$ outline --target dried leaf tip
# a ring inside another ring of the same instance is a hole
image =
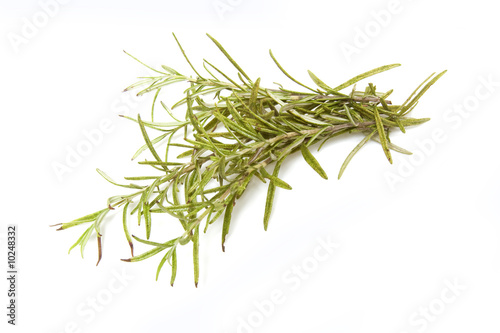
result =
[[[99,232],[97,232],[97,236],[98,250],[98,260],[96,264],[97,267],[102,258],[102,234]]]
[[[131,252],[131,257],[134,257],[134,246],[132,242],[131,241],[127,242],[129,243],[129,245]]]

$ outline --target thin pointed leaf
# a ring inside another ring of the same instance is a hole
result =
[[[89,239],[92,234],[92,230],[95,230],[95,222],[94,224],[90,226],[85,235],[82,239],[80,243],[80,252],[83,259],[84,256],[84,250]]]
[[[162,74],[166,75],[164,74],[167,74],[161,71],[159,71],[147,65],[138,59],[127,52],[126,51],[122,51],[132,58],[144,66],[155,72]]]
[[[391,69],[397,67],[402,66],[399,64],[390,64],[392,65],[388,65],[382,66],[366,72],[362,74],[358,75],[342,84],[332,89],[335,91],[338,91],[350,86],[354,84],[363,79],[367,78],[371,76]]]
[[[317,90],[316,90],[305,85],[298,81],[285,71],[285,70],[280,64],[274,56],[271,50],[269,50],[270,55],[273,60],[280,70],[290,79],[294,82],[312,91],[317,93]]]
[[[259,90],[259,89],[261,78],[259,77],[255,82],[251,93],[249,102],[250,108],[251,110],[257,114],[259,113],[257,109],[257,101]]]
[[[274,185],[287,190],[292,190],[292,187],[287,183],[276,176],[269,174],[265,168],[261,168],[260,171],[263,176],[263,177],[269,179],[272,183],[273,181]]]
[[[144,260],[149,258],[170,247],[175,246],[178,241],[178,238],[174,239],[173,239],[154,248],[137,256],[133,257],[129,259],[122,259],[122,261],[129,262],[135,262]],[[145,243],[149,243],[148,241],[140,240]],[[135,239],[139,240],[140,239],[134,236]]]
[[[168,211],[177,213],[178,212],[187,212],[193,209],[197,208],[201,209],[209,205],[210,205],[210,203],[204,202],[190,202],[192,203],[165,207],[163,208]]]
[[[354,126],[358,126],[358,124],[353,120],[350,109],[349,108],[346,104],[344,104],[344,108],[346,112],[346,114],[349,120]]]
[[[227,58],[240,73],[249,81],[251,81],[251,79],[249,77],[243,70],[234,60],[227,52],[218,41],[213,38],[212,36],[207,33],[207,35],[216,45],[220,50]]]
[[[145,203],[143,207],[143,213],[145,220],[146,234],[146,238],[149,240],[151,232],[151,220],[150,205],[147,203]]]
[[[160,131],[171,131],[163,129],[164,126],[164,128],[181,127],[186,125],[190,123],[187,121],[167,122],[158,122],[142,121],[143,125],[150,128]],[[136,123],[139,123],[138,120],[128,116],[124,115],[120,115],[120,117],[130,120]]]
[[[129,259],[122,259],[122,261],[131,262],[136,262],[144,260],[149,258],[159,253],[166,249],[163,247],[155,247],[153,249],[143,253],[140,255],[133,257]]]
[[[225,252],[225,242],[227,234],[228,234],[231,220],[231,217],[235,200],[236,199],[233,195],[227,202],[227,204],[224,215],[223,229],[222,232],[222,251]]]
[[[194,280],[196,288],[198,286],[199,276],[199,224],[195,229],[195,231],[193,237],[193,255],[194,275]]]
[[[109,213],[110,209],[106,209],[102,211],[96,219],[94,226],[95,229],[97,234],[99,235],[101,234],[100,230],[100,226],[105,216]]]
[[[173,32],[172,34],[178,45],[184,57],[190,66],[193,70],[198,76],[198,77],[203,78],[196,70],[193,65],[192,65],[185,52],[177,38],[175,34]]]
[[[78,239],[70,248],[68,252],[68,254],[70,253],[72,249],[76,247],[77,245],[81,244],[82,241],[86,236],[94,227],[92,224],[91,226],[84,231],[84,232]]]
[[[343,163],[341,167],[339,172],[338,179],[340,179],[344,172],[347,166],[354,156],[372,137],[377,131],[375,130],[363,138],[360,143],[357,144],[355,148],[351,151]]]
[[[148,165],[165,166],[180,166],[184,165],[184,163],[176,162],[172,162],[154,161],[141,161],[137,163],[143,165]]]
[[[132,235],[133,238],[139,242],[145,244],[150,245],[156,247],[169,248],[175,245],[175,241],[176,242],[178,238],[176,238],[164,243],[160,243],[142,239],[134,235]]]
[[[446,70],[442,72],[441,72],[425,85],[407,105],[402,109],[401,110],[401,114],[405,114],[409,112],[407,112],[419,99],[436,81],[444,75],[447,71]]]
[[[164,256],[160,262],[157,269],[156,276],[156,281],[157,281],[161,270],[165,262],[169,261],[170,263],[170,260],[174,254],[176,250],[176,247],[172,247]]]
[[[253,174],[255,171],[256,170],[252,170],[244,179],[240,186],[237,187],[236,195],[236,199],[240,198],[241,196],[244,192],[249,183],[253,176]]]
[[[333,128],[329,127],[324,127],[314,135],[311,138],[305,145],[307,147],[308,147],[313,144],[316,143],[317,138],[326,131],[330,129],[330,130]]]
[[[105,179],[112,184],[116,186],[127,188],[137,188],[137,186],[133,185],[126,185],[120,184],[111,179],[106,173],[101,170],[97,168],[96,171]]]
[[[210,181],[218,170],[217,166],[216,165],[212,165],[211,164],[210,169],[206,169],[201,180],[200,181],[196,186],[195,191],[192,196],[196,196],[202,193],[205,187]]]
[[[187,157],[192,156],[192,155],[194,151],[195,150],[192,149],[188,150],[178,155],[176,158],[179,159]]]
[[[151,120],[153,123],[154,119],[154,114],[155,104],[158,96],[161,90],[161,88],[159,88],[156,92],[154,97],[153,99],[151,111]]]
[[[123,229],[127,240],[131,250],[131,255],[133,258],[134,254],[134,249],[132,239],[128,229],[127,220],[127,212],[129,204],[129,202],[127,202],[124,207],[123,210]]]
[[[181,74],[172,68],[168,66],[164,65],[161,65],[162,68],[168,72],[174,75],[181,75]]]
[[[205,62],[213,68],[219,73],[226,79],[236,87],[241,90],[244,91],[245,89],[243,88],[237,83],[224,73],[221,71],[216,67],[208,61],[205,58],[204,61]]]
[[[291,109],[293,110],[288,110],[288,112],[307,123],[308,123],[315,125],[324,126],[328,126],[331,124],[323,122],[307,115],[303,114],[300,113],[295,110]]]
[[[133,156],[132,159],[133,160],[138,157],[141,153],[147,149],[148,149],[148,145],[146,144],[143,145],[143,146],[139,148]],[[151,141],[151,142],[153,145],[159,142],[165,138],[169,133],[165,133],[156,138],[152,140]]]
[[[92,222],[96,220],[97,218],[103,211],[108,210],[108,207],[104,209],[96,212],[82,217],[69,222],[60,224],[61,226],[58,230],[64,230],[74,226],[80,225],[80,224]]]
[[[387,144],[387,139],[385,131],[382,122],[378,109],[375,105],[374,107],[374,112],[376,124],[377,129],[382,147],[385,154],[390,163],[392,164],[392,159],[390,151]]]
[[[418,86],[417,87],[405,101],[404,103],[400,105],[396,112],[399,113],[401,113],[402,109],[407,105],[424,84],[432,78],[435,74],[435,72],[434,72],[430,75]]]
[[[403,148],[398,146],[393,143],[389,142],[387,142],[388,148],[399,153],[407,155],[412,155],[413,153]],[[380,139],[376,137],[372,137],[372,141],[373,140],[377,142],[380,143]]]
[[[301,145],[301,149],[302,155],[305,160],[322,178],[327,179],[328,179],[328,176],[319,163],[309,150],[305,145]]]
[[[160,101],[160,103],[167,113],[175,120],[180,123],[183,121],[178,120],[173,114],[168,106],[162,101]]]
[[[204,231],[205,234],[207,230],[209,225],[215,222],[224,212],[224,211],[225,210],[221,209],[215,212],[217,213],[209,219],[207,219],[207,222]]]
[[[275,194],[276,186],[273,182],[269,182],[268,190],[266,200],[264,218],[264,230],[268,231],[267,230],[269,222],[273,204]],[[281,162],[277,162],[273,172],[273,177],[278,177],[279,171],[281,166]]]
[[[144,139],[148,147],[152,154],[158,162],[163,162],[154,148],[145,129],[144,124],[141,119],[140,115],[138,115],[138,120],[137,118],[142,134]],[[167,170],[165,166],[165,170]]]
[[[176,249],[174,249],[172,255],[172,267],[171,278],[170,282],[171,286],[173,286],[175,281],[177,269],[177,260]]]
[[[268,89],[266,89],[266,92],[268,95],[270,97],[278,104],[283,107],[286,105],[285,102],[284,102],[275,94]]]
[[[168,259],[169,256],[171,256],[171,251],[167,251],[167,252],[163,257],[160,262],[157,268],[156,277],[156,281],[158,281],[158,278],[161,270],[164,264]]]
[[[314,82],[319,87],[323,89],[328,92],[329,91],[333,91],[333,88],[330,87],[321,80],[313,73],[309,70],[308,69],[308,73],[310,77]]]

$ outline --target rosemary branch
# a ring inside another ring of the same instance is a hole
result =
[[[144,260],[162,252],[166,252],[158,265],[156,279],[166,261],[172,266],[171,285],[175,281],[177,266],[177,248],[191,243],[193,247],[194,279],[197,287],[199,278],[199,229],[202,222],[207,221],[203,232],[223,215],[222,250],[225,251],[225,239],[229,232],[233,207],[254,177],[269,183],[264,216],[264,230],[268,227],[276,186],[290,190],[291,186],[278,177],[281,164],[291,154],[300,150],[307,163],[322,177],[328,179],[326,173],[309,150],[310,145],[320,143],[318,151],[326,141],[342,134],[358,132],[366,135],[346,158],[339,172],[339,179],[354,155],[370,140],[379,142],[386,157],[392,163],[391,151],[409,154],[406,150],[390,142],[389,135],[393,129],[405,132],[406,127],[420,124],[429,120],[406,117],[416,105],[419,99],[446,71],[432,75],[419,86],[402,105],[394,105],[387,99],[392,92],[378,92],[370,82],[364,91],[356,91],[356,82],[400,65],[398,64],[382,66],[359,75],[333,88],[326,84],[309,70],[309,74],[317,89],[310,88],[289,75],[270,52],[273,61],[288,78],[310,91],[306,92],[288,90],[279,85],[279,89],[269,89],[260,86],[260,77],[253,82],[216,39],[209,36],[216,45],[238,71],[238,83],[205,59],[203,65],[209,77],[202,77],[189,60],[178,40],[174,35],[180,49],[196,76],[183,75],[167,65],[158,70],[148,66],[156,76],[144,77],[124,91],[140,88],[138,95],[155,92],[150,121],[122,116],[137,123],[146,143],[134,155],[134,159],[148,149],[155,159],[138,162],[153,168],[159,174],[154,176],[125,177],[126,180],[148,182],[149,185],[119,184],[99,169],[99,174],[114,185],[135,190],[132,194],[114,196],[108,199],[106,208],[67,223],[58,224],[60,230],[83,224],[91,224],[69,250],[79,245],[82,254],[91,235],[95,232],[98,240],[98,264],[102,256],[101,232],[100,227],[109,211],[123,206],[123,229],[131,250],[131,258],[121,260],[131,262]],[[179,81],[189,84],[184,97],[170,108],[161,102],[162,107],[174,121],[167,123],[154,121],[155,102],[162,89]],[[152,219],[155,214],[169,214],[179,221],[185,231],[181,235],[162,243],[151,241]],[[127,216],[137,214],[139,226],[144,220],[146,239],[131,235],[128,228]],[[151,250],[134,256],[134,240],[152,246]],[[186,104],[185,120],[178,120],[171,111]],[[169,158],[169,150],[172,146],[185,149],[173,162]],[[167,141],[164,157],[159,154],[154,145]],[[182,142],[174,141],[175,133],[184,133]],[[151,140],[148,130],[162,133]],[[214,97],[216,103],[205,102],[204,96]],[[265,168],[274,163],[273,173],[269,173]],[[223,77],[222,81],[210,71],[209,67]],[[348,93],[340,92],[351,85],[353,89]]]

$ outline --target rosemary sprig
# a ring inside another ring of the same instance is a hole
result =
[[[67,223],[59,224],[61,230],[83,224],[90,225],[69,251],[79,245],[82,254],[91,235],[96,232],[98,241],[98,263],[102,255],[100,227],[109,211],[123,206],[123,228],[133,256],[122,261],[133,262],[142,261],[164,251],[156,275],[156,279],[166,261],[171,265],[171,285],[175,280],[177,265],[177,251],[179,246],[193,244],[194,281],[197,287],[199,274],[199,232],[201,224],[205,221],[204,232],[223,215],[222,250],[225,251],[225,240],[230,230],[233,208],[254,176],[265,183],[269,181],[264,217],[264,230],[268,228],[276,187],[290,190],[291,186],[279,177],[280,166],[289,155],[300,150],[305,161],[323,178],[328,179],[327,174],[310,151],[311,145],[320,143],[319,149],[327,141],[345,133],[361,133],[365,136],[346,158],[339,172],[339,179],[354,155],[371,139],[379,142],[386,157],[392,163],[391,150],[402,153],[410,153],[389,141],[390,131],[394,129],[404,132],[406,127],[425,123],[429,118],[414,119],[407,116],[418,100],[446,71],[430,77],[401,105],[394,105],[387,99],[392,92],[378,92],[371,82],[363,92],[354,88],[358,81],[399,66],[395,64],[380,67],[359,75],[333,88],[309,71],[309,75],[318,88],[312,88],[294,79],[280,64],[270,51],[272,59],[283,73],[294,82],[306,88],[307,92],[288,90],[279,85],[279,89],[268,89],[260,85],[260,77],[253,81],[221,45],[209,34],[210,38],[238,71],[238,80],[232,79],[206,60],[202,63],[210,78],[202,77],[189,60],[178,40],[174,35],[177,44],[196,76],[184,75],[165,65],[159,70],[149,67],[156,76],[146,77],[124,90],[139,89],[138,95],[154,93],[153,107],[150,121],[125,117],[137,123],[146,143],[133,155],[133,160],[148,149],[155,160],[138,162],[151,168],[159,175],[139,177],[126,177],[125,180],[149,182],[149,185],[119,184],[98,169],[101,176],[114,185],[134,190],[131,194],[114,196],[108,199],[106,208]],[[178,120],[164,103],[159,103],[174,121],[166,123],[154,121],[155,103],[161,90],[167,86],[180,82],[189,83],[184,96],[171,109],[186,105],[185,120]],[[149,241],[153,228],[153,217],[158,214],[169,214],[179,221],[185,232],[167,241],[157,242]],[[146,239],[131,235],[127,226],[128,214],[137,214],[139,226],[144,220]],[[152,246],[151,250],[134,256],[133,240]],[[184,148],[183,152],[173,160],[168,156],[170,147]],[[167,144],[166,153],[160,154],[154,147],[165,140]],[[173,138],[176,133],[183,133],[183,142],[177,142]],[[203,98],[208,95],[216,100],[211,103]],[[150,130],[161,133],[155,137],[150,137]],[[354,85],[349,94],[340,91]],[[274,163],[272,174],[265,168]]]

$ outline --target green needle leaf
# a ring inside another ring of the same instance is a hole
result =
[[[145,218],[146,234],[146,238],[148,239],[150,238],[151,230],[151,220],[150,205],[147,203],[145,203],[143,207],[143,213]]]
[[[170,282],[171,286],[173,286],[175,281],[177,269],[177,260],[176,249],[175,247],[172,253],[172,267],[171,278]]]
[[[161,260],[158,266],[156,274],[156,281],[157,281],[161,270],[164,264],[168,259],[168,257],[172,255],[171,251],[168,251]]]
[[[371,76],[391,69],[397,67],[402,66],[399,64],[390,64],[392,65],[387,65],[379,67],[356,76],[342,84],[332,89],[335,91],[339,91],[356,83],[363,79],[367,78]]]
[[[163,266],[166,261],[170,261],[175,254],[176,248],[174,245],[167,253],[166,253],[160,262],[158,266],[156,276],[156,280],[158,280],[159,274]],[[174,271],[172,274],[175,275]],[[173,284],[173,282],[170,283]],[[175,277],[174,278],[175,280]]]
[[[163,162],[154,148],[145,129],[144,124],[141,119],[140,115],[138,115],[138,119],[137,119],[140,126],[141,131],[143,135],[143,137],[149,149],[155,158],[158,162]],[[165,170],[167,170],[165,166]]]
[[[55,226],[60,226],[58,225],[62,226],[56,230],[62,230],[79,225],[85,223],[94,222],[101,213],[109,209],[107,208],[104,209],[96,212],[82,217],[74,220],[70,222],[60,224],[52,225]]]
[[[257,108],[257,101],[259,90],[259,89],[261,78],[259,77],[255,82],[252,90],[249,103],[250,107],[251,110],[257,114],[259,113],[259,110]]]
[[[82,258],[84,257],[84,250],[87,243],[89,239],[92,234],[92,230],[95,230],[95,222],[94,224],[90,226],[84,234],[80,242],[80,250]]]
[[[225,210],[222,234],[222,251],[225,252],[225,242],[227,234],[228,234],[230,225],[233,208],[235,201],[235,197],[233,196],[226,202],[228,202]]]
[[[249,81],[251,81],[247,74],[243,71],[243,70],[233,59],[222,46],[220,43],[211,36],[208,33],[207,35],[217,46],[220,50],[228,59],[239,72]]]
[[[123,210],[123,227],[125,235],[131,250],[131,255],[133,258],[134,254],[134,249],[133,244],[130,233],[129,232],[127,222],[127,212],[129,204],[129,202],[127,202],[124,207]]]
[[[273,204],[275,194],[276,186],[274,182],[270,182],[268,189],[265,208],[264,219],[264,230],[267,231]],[[278,177],[279,171],[281,166],[281,162],[278,161],[274,169],[273,174],[274,177]]]
[[[269,50],[269,53],[271,57],[280,70],[290,79],[294,82],[316,93],[318,91],[305,85],[298,81],[285,71],[285,70],[277,60],[274,56],[271,50]]]
[[[192,65],[185,52],[177,38],[175,34],[173,32],[172,34],[178,45],[184,57],[190,66],[193,70],[198,76],[198,77],[203,78],[196,70],[193,65]]]
[[[131,185],[123,185],[116,182],[109,177],[106,173],[101,170],[97,168],[96,171],[105,179],[112,184],[116,186],[127,188],[137,188],[137,186]]]
[[[292,187],[287,183],[276,176],[272,175],[269,174],[265,169],[266,168],[261,168],[260,171],[264,178],[266,178],[270,180],[274,185],[287,190],[292,190]]]
[[[88,233],[92,231],[94,229],[94,225],[89,226],[86,230],[79,238],[70,248],[68,252],[68,254],[70,253],[72,249],[76,247],[76,246],[81,244],[84,238],[86,238]],[[83,253],[82,256],[83,258]]]
[[[339,172],[338,179],[340,179],[344,172],[347,166],[356,153],[366,144],[376,132],[376,130],[374,130],[361,141],[349,154],[343,163],[341,167]]]
[[[305,160],[312,168],[314,170],[324,179],[328,179],[326,172],[323,169],[319,163],[309,150],[305,145],[301,145],[301,149],[302,155]]]
[[[295,110],[291,109],[293,110],[289,110],[288,112],[307,123],[309,123],[315,125],[326,126],[330,125],[330,124],[316,119],[307,115],[301,114]]]
[[[196,288],[198,286],[199,276],[199,224],[195,229],[194,235],[193,238],[193,254],[194,274],[194,278]]]
[[[143,253],[140,255],[133,257],[129,259],[122,259],[122,261],[129,262],[136,262],[144,260],[149,258],[157,254],[166,249],[165,247],[155,247],[153,249]]]
[[[141,153],[147,149],[148,149],[148,145],[146,144],[144,144],[141,148],[140,147],[134,155],[133,154],[132,160],[133,160],[138,157]],[[168,134],[169,133],[166,133],[152,140],[151,142],[153,145],[159,142],[165,138]]]
[[[310,77],[314,82],[319,87],[328,92],[331,91],[333,91],[333,89],[327,85],[321,80],[313,73],[309,70],[308,69],[308,73]]]
[[[377,130],[379,135],[380,141],[383,148],[385,154],[390,163],[392,164],[392,157],[388,146],[388,142],[384,128],[382,122],[378,109],[375,105],[374,107],[374,112]]]
[[[426,91],[440,78],[448,71],[444,70],[446,71],[441,72],[425,85],[418,93],[401,111],[402,114],[405,114],[405,111],[409,110],[412,106],[416,104],[417,102]]]

